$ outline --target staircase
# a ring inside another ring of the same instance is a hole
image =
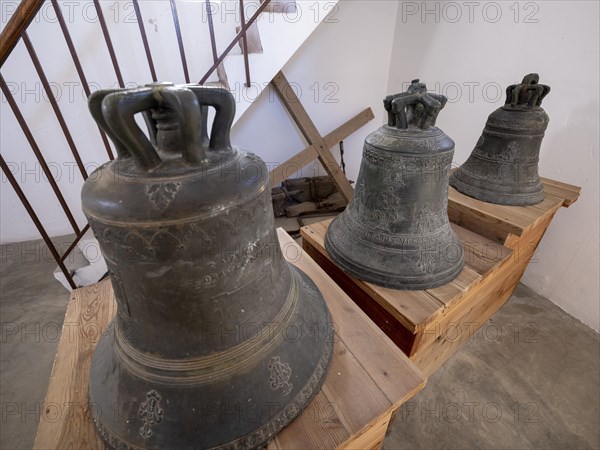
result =
[[[264,92],[269,83],[328,14],[335,11],[337,1],[245,1],[241,0],[205,1],[146,0],[118,1],[96,0],[86,3],[67,2],[60,0],[23,0],[2,31],[0,42],[3,92],[2,113],[2,169],[18,196],[3,197],[9,204],[7,209],[18,209],[21,201],[48,246],[53,246],[48,236],[69,233],[69,222],[77,240],[64,254],[53,251],[58,266],[55,276],[69,289],[96,282],[106,271],[103,258],[85,258],[95,244],[81,211],[79,196],[84,179],[95,166],[114,154],[114,148],[96,128],[87,110],[86,97],[88,92],[103,88],[132,87],[153,81],[171,81],[178,84],[186,82],[225,86],[233,92],[237,105],[234,124]],[[13,176],[15,166],[38,163],[49,181],[26,186],[24,181]],[[50,161],[59,166],[77,166],[74,179],[67,183],[52,178],[52,170],[46,170]],[[31,95],[31,85],[40,92]],[[77,252],[75,256],[66,258],[71,251]],[[57,198],[62,210],[55,207]],[[74,94],[68,95],[66,85]]]

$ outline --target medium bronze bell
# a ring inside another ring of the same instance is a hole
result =
[[[544,199],[543,187],[538,174],[538,163],[541,144],[549,119],[541,105],[543,99],[550,91],[549,87],[538,83],[540,77],[536,74],[529,74],[523,78],[522,83],[508,86],[505,104],[490,115],[481,136],[467,161],[450,176],[450,184],[459,191],[467,195],[486,202],[507,205],[531,205],[539,203]]]
[[[93,357],[89,384],[91,409],[100,436],[111,449],[139,449],[261,448],[302,410],[322,386],[332,352],[332,329],[326,304],[314,283],[305,274],[284,261],[275,230],[267,169],[260,157],[231,146],[229,135],[235,109],[234,97],[224,89],[185,85],[156,84],[133,90],[96,92],[88,101],[92,115],[114,142],[119,158],[100,167],[85,183],[82,195],[84,210],[106,259],[118,307],[115,319],[100,340]],[[146,116],[151,139],[147,139],[133,117],[140,112]],[[209,106],[217,110],[209,140],[206,131],[206,111]]]
[[[345,211],[332,221],[325,238],[325,246],[334,262],[355,277],[381,286],[399,289],[426,289],[448,283],[460,273],[464,264],[462,245],[449,225],[447,206],[448,176],[453,156],[454,142],[441,130],[434,126],[438,114],[447,101],[445,97],[427,92],[425,84],[414,79],[407,92],[385,98],[384,105],[388,113],[388,124],[369,135],[365,140],[362,162],[353,198]]]

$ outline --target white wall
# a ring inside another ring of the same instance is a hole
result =
[[[344,141],[344,159],[347,165],[348,178],[355,180],[360,166],[363,142],[366,135],[381,126],[385,119],[383,101],[387,91],[389,68],[398,2],[389,1],[360,1],[339,1],[338,7],[304,43],[283,69],[284,74],[292,86],[296,88],[301,101],[320,133],[324,136],[366,108],[371,107],[375,115],[374,119]],[[233,128],[232,141],[257,153],[263,158],[269,167],[273,167],[285,161],[307,145],[273,91],[269,88]],[[324,169],[317,164],[311,164],[299,172],[297,176],[326,175]],[[339,149],[336,145],[332,153],[339,159]]]
[[[413,78],[419,77],[432,89],[445,94],[451,99],[437,122],[456,142],[455,162],[461,164],[468,157],[483,128],[488,115],[504,102],[504,88],[531,72],[539,73],[541,82],[553,88],[542,104],[551,119],[542,147],[539,168],[541,175],[583,187],[579,201],[569,208],[559,210],[524,277],[523,282],[593,328],[599,329],[599,172],[599,3],[586,1],[491,2],[472,2],[471,11],[464,2],[433,2],[402,2],[399,7],[388,91],[398,92]]]

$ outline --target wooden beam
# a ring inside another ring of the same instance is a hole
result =
[[[563,206],[568,207],[578,200],[580,193],[581,187],[576,186],[542,177],[540,178],[544,186],[544,191],[546,194],[550,194],[563,199],[564,201]]]
[[[319,157],[316,147],[314,145],[310,145],[303,150],[274,169],[270,172],[271,186],[275,187],[283,181]],[[371,108],[367,108],[324,137],[327,148],[331,148],[373,119],[374,115]]]
[[[318,153],[314,145],[310,145],[303,150],[292,157],[282,164],[272,170],[270,173],[271,186],[275,187],[307,165],[312,161],[318,158]]]
[[[0,34],[0,68],[4,63],[16,45],[21,36],[35,16],[45,0],[23,0],[19,5]]]
[[[371,108],[367,108],[324,137],[325,142],[329,149],[333,147],[373,119],[374,115]]]
[[[280,71],[275,76],[271,82],[285,107],[292,117],[309,144],[315,148],[318,154],[319,159],[327,172],[334,180],[343,196],[348,202],[352,198],[353,192],[352,187],[339,166],[329,149],[324,139],[320,134],[282,72]]]

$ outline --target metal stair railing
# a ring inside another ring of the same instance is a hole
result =
[[[51,90],[49,82],[33,45],[27,34],[27,30],[32,21],[45,3],[50,1],[85,93],[89,96],[91,91],[61,9],[57,0],[22,0],[0,35],[0,70],[8,59],[19,40],[23,41],[66,140],[74,160],[84,180],[88,175],[78,150],[71,136],[68,124]],[[90,227],[88,223],[83,226],[78,224],[45,159],[38,143],[33,136],[30,128],[0,71],[0,88],[21,128],[75,235],[75,239],[64,253],[60,253],[52,241],[38,215],[3,157],[0,153],[0,167],[37,229],[71,288],[77,288],[73,275],[64,262]],[[247,31],[269,4],[271,0],[263,0],[253,15],[246,22],[243,0],[239,0],[241,29],[222,53],[218,55],[210,0],[205,0],[213,60],[213,64],[198,83],[203,85],[212,74],[223,62],[232,49],[241,41],[245,70],[245,84],[250,87],[250,70],[247,49]],[[99,22],[119,86],[125,87],[123,78],[103,12],[99,0],[93,0]],[[156,71],[146,33],[138,0],[131,0],[134,10],[152,79],[157,82]],[[176,0],[169,0],[171,8],[185,80],[189,84],[190,78],[178,14]],[[98,129],[109,159],[113,159],[114,155],[105,133],[99,127]]]

